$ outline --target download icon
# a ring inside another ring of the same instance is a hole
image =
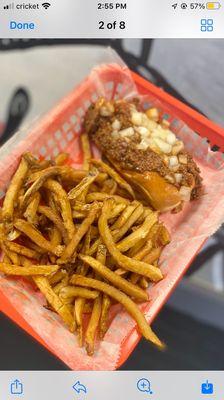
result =
[[[201,388],[201,393],[204,394],[209,394],[207,395],[213,394],[214,390],[213,385],[211,382],[210,384],[208,380],[204,383],[202,383]]]

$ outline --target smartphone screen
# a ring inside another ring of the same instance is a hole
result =
[[[223,391],[224,352],[223,347],[224,274],[223,270],[224,172],[224,122],[223,118],[224,90],[223,76],[224,60],[223,2],[207,2],[144,0],[97,1],[93,0],[2,1],[0,5],[0,266],[0,400],[91,399],[189,399],[221,399]]]

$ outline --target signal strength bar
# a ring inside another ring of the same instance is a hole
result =
[[[14,3],[10,3],[10,4],[4,6],[3,8],[9,10],[13,10],[14,8]]]

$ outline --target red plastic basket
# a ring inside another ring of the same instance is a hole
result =
[[[224,129],[217,125],[200,114],[144,79],[135,73],[130,73],[140,94],[145,95],[151,95],[161,101],[170,114],[178,117],[186,123],[191,128],[201,136],[205,137],[209,140],[211,147],[215,145],[222,151],[224,151]],[[93,100],[95,87],[88,87],[89,83],[88,78],[76,88],[51,111],[42,120],[31,132],[33,140],[32,146],[35,145],[36,149],[41,148],[42,143],[38,143],[38,139],[40,132],[45,133],[49,136],[54,135],[58,128],[65,125],[67,120],[70,120],[74,114],[74,104],[80,115],[80,120],[74,122],[76,134],[73,140],[77,139],[80,128],[80,122],[83,115],[83,108],[85,109],[89,106],[89,101]],[[0,310],[34,338],[51,351],[41,337],[36,333],[11,304],[5,296],[0,292]],[[134,328],[132,333],[125,341],[122,346],[118,367],[122,365],[138,343],[140,336]],[[114,64],[101,69],[101,78],[104,82],[108,81],[108,74],[110,82],[115,82],[114,90],[116,90],[118,84],[123,78],[122,69]],[[10,153],[11,159],[20,156],[20,150],[25,144],[19,142],[16,149]],[[9,167],[9,171],[5,168],[5,173],[10,178],[12,171]],[[64,150],[61,145],[59,140],[58,146],[60,150]],[[170,289],[169,294],[170,295],[177,283]],[[160,307],[164,304],[168,296],[166,296]],[[191,260],[197,255],[195,253]]]

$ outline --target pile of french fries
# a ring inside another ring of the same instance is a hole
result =
[[[81,138],[84,155],[83,170],[77,170],[69,166],[68,154],[60,154],[53,160],[39,160],[29,153],[24,154],[6,193],[0,215],[0,244],[2,251],[1,272],[8,275],[26,277],[34,282],[46,299],[46,308],[59,314],[71,332],[77,331],[80,346],[85,345],[88,354],[93,356],[96,338],[103,339],[111,321],[109,310],[113,304],[120,303],[135,320],[142,335],[159,347],[163,347],[162,343],[153,332],[136,304],[148,301],[147,289],[150,283],[160,281],[163,277],[158,265],[158,261],[163,248],[171,239],[165,226],[158,221],[158,213],[140,201],[136,200],[132,187],[110,166],[99,160],[92,159],[87,135],[83,134]]]

